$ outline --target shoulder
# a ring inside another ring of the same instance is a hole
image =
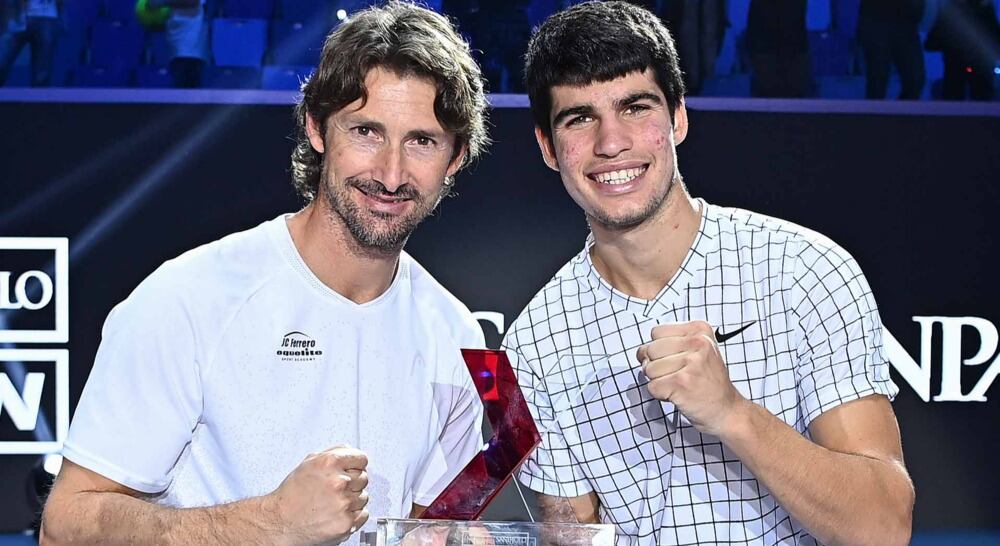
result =
[[[717,224],[720,245],[723,249],[732,248],[726,243],[731,241],[736,243],[736,249],[743,247],[753,249],[758,246],[766,244],[779,249],[785,256],[804,262],[813,262],[825,256],[829,261],[839,264],[855,264],[853,257],[841,246],[828,237],[814,230],[790,221],[743,209],[708,205],[709,209],[707,215],[707,220]]]
[[[750,234],[767,235],[783,240],[795,241],[830,240],[821,234],[791,221],[744,209],[732,207],[725,207],[709,204],[705,204],[708,208],[706,212],[707,221],[718,224],[720,233]]]
[[[435,322],[437,328],[444,328],[451,333],[451,337],[459,341],[463,347],[476,348],[485,346],[483,332],[474,316],[467,306],[440,283],[421,265],[409,254],[402,252],[400,256],[401,267],[408,267],[412,296],[421,313],[428,314],[428,320]]]
[[[172,312],[181,312],[190,315],[208,312],[215,316],[223,309],[245,299],[274,274],[282,259],[268,232],[279,218],[244,231],[235,233],[193,249],[165,262],[144,279],[126,299],[113,311],[119,314],[125,312],[135,315],[165,316]]]
[[[746,251],[753,253],[766,244],[768,255],[767,260],[754,259],[753,262],[769,268],[772,261],[779,260],[783,263],[782,287],[790,290],[792,309],[832,304],[842,307],[853,301],[867,308],[875,308],[870,287],[857,261],[846,249],[823,234],[792,222],[741,209],[713,207],[709,211],[709,219],[718,222],[719,246],[724,252],[733,249],[739,253]]]

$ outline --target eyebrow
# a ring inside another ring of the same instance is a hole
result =
[[[348,116],[345,121],[349,126],[360,125],[370,127],[379,132],[384,134],[386,129],[383,123],[360,116]]]
[[[405,136],[406,139],[423,138],[427,138],[432,140],[443,141],[447,135],[446,133],[422,129],[413,129],[415,130],[408,131]]]
[[[616,109],[621,109],[640,101],[647,100],[657,105],[662,105],[663,101],[660,96],[650,92],[635,92],[621,99],[616,100],[615,103]]]
[[[558,112],[554,118],[551,125],[555,126],[559,125],[563,120],[569,117],[580,115],[592,115],[594,111],[594,107],[589,104],[585,104],[564,109]]]
[[[663,101],[659,96],[651,92],[645,91],[641,91],[630,94],[623,98],[614,101],[615,108],[619,110],[642,100],[647,100],[657,105],[662,105]],[[557,126],[562,121],[569,117],[580,115],[593,115],[595,110],[594,106],[588,103],[564,109],[557,113],[552,122],[552,126]]]

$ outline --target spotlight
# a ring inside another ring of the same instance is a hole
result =
[[[338,9],[336,13],[338,20],[343,21],[347,19],[347,11],[343,9]]]
[[[1000,75],[1000,66],[998,66],[994,68],[994,72],[996,75]]]

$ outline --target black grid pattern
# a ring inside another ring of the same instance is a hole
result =
[[[595,491],[600,500],[602,520],[617,525],[618,545],[715,544],[817,544],[717,438],[699,433],[673,406],[651,398],[634,353],[657,324],[701,319],[727,333],[752,322],[752,326],[720,346],[735,387],[804,435],[811,420],[833,406],[874,393],[896,396],[882,349],[881,324],[870,288],[850,254],[825,237],[794,224],[747,211],[717,207],[701,201],[702,221],[695,243],[677,274],[652,301],[640,300],[617,291],[598,275],[588,256],[592,240],[534,298],[510,328],[504,342],[543,436],[542,444],[520,470],[519,479],[531,489],[550,495],[572,497]],[[589,384],[569,410],[556,415],[552,405],[599,367],[606,368],[601,380]]]

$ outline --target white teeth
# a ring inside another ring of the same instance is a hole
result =
[[[600,173],[593,176],[598,182],[605,184],[611,184],[615,185],[627,183],[639,176],[646,170],[646,166],[634,168]]]

